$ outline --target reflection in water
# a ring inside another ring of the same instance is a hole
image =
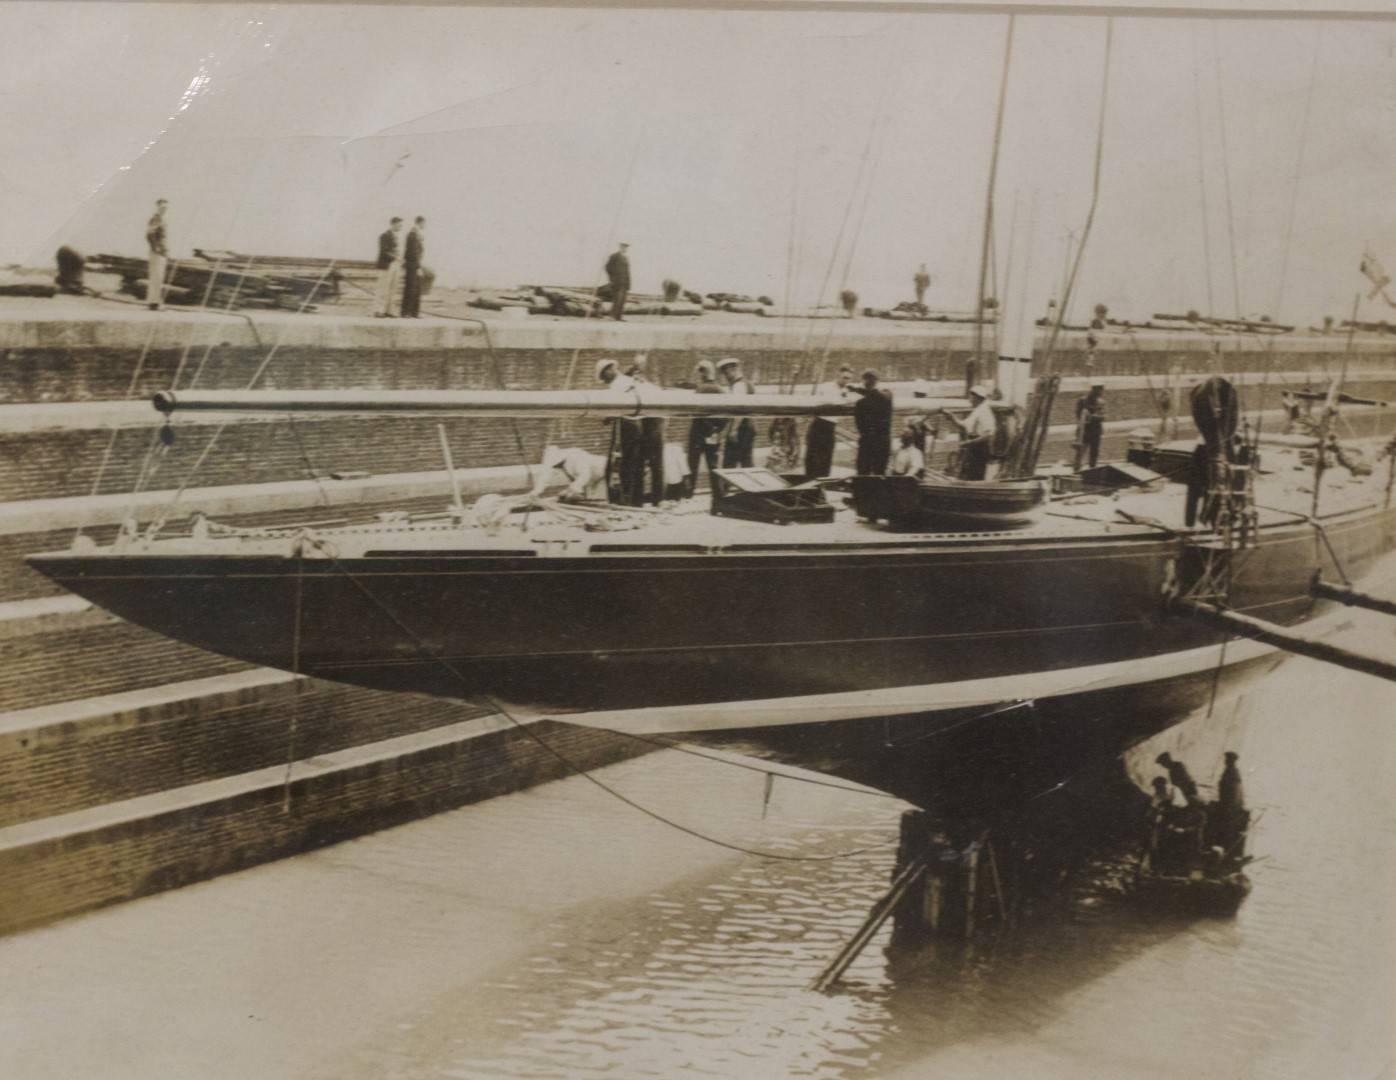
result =
[[[1392,687],[1295,663],[1285,664],[1260,691],[1211,718],[1167,733],[1130,757],[1137,779],[1146,781],[1155,752],[1167,746],[1189,761],[1203,782],[1211,779],[1224,748],[1239,749],[1258,823],[1253,834],[1255,892],[1236,919],[1186,919],[1146,914],[1123,900],[1125,867],[1103,858],[1054,906],[1017,933],[963,948],[940,943],[889,954],[886,928],[829,997],[807,990],[809,980],[856,927],[891,873],[897,810],[875,800],[851,802],[836,828],[810,828],[792,841],[807,853],[879,845],[875,851],[836,862],[779,863],[748,859],[657,891],[634,903],[565,914],[530,955],[463,999],[441,1000],[368,1069],[395,1076],[844,1077],[896,1075],[1099,1077],[1206,1076],[1296,1078],[1377,1075],[1389,1057],[1387,1035],[1393,1003],[1391,879],[1396,863],[1396,807],[1387,778],[1393,762]],[[1330,710],[1335,690],[1346,703],[1341,721]]]

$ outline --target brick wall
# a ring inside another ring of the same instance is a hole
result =
[[[492,712],[484,706],[420,695],[383,693],[314,679],[215,691],[175,701],[166,701],[0,734],[0,827],[283,763],[291,750],[296,758],[311,758],[341,749],[458,722]]]
[[[283,809],[281,785],[267,784],[242,793],[107,824],[99,823],[51,838],[0,845],[0,881],[4,882],[0,915],[0,934],[209,878],[557,778],[569,771],[552,753],[513,730],[505,730],[295,781],[289,812]],[[580,767],[594,768],[647,751],[649,745],[611,734],[544,722],[535,726],[548,745]]]

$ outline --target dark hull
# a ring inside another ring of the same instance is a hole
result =
[[[1221,668],[1213,666],[1192,674],[1034,700],[918,714],[706,732],[686,737],[701,743],[827,774],[886,791],[917,805],[948,814],[1002,820],[1029,811],[1036,800],[1094,769],[1108,771],[1122,752],[1236,692],[1273,669],[1284,655],[1269,654]]]
[[[247,661],[375,688],[470,698],[485,695],[544,711],[608,709],[754,700],[985,679],[1136,660],[1216,643],[1216,633],[1163,613],[1159,593],[1173,571],[1187,583],[1201,557],[1168,537],[1135,536],[1071,540],[947,539],[921,543],[737,549],[711,554],[625,550],[582,557],[435,552],[422,556],[389,553],[354,559],[168,555],[60,555],[35,557],[32,563],[64,586],[122,617],[167,636]],[[1315,610],[1306,590],[1312,570],[1327,559],[1310,526],[1263,529],[1262,544],[1237,556],[1232,605],[1280,623],[1303,621]],[[1347,572],[1355,578],[1391,544],[1392,512],[1370,511],[1328,520],[1327,535]]]

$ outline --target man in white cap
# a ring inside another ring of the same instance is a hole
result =
[[[643,473],[644,462],[642,452],[640,423],[635,418],[617,418],[614,422],[611,453],[608,459],[608,479],[610,473],[609,462],[618,456],[616,492],[613,501],[621,505],[640,505],[642,501]],[[628,392],[636,390],[637,384],[633,377],[620,371],[618,363],[613,359],[602,359],[596,363],[597,378],[611,391]]]
[[[636,380],[631,376],[621,372],[618,362],[613,359],[606,358],[598,361],[595,369],[598,380],[604,384],[609,391],[630,391],[636,387]]]
[[[959,478],[966,480],[985,480],[991,455],[992,443],[997,427],[997,422],[990,403],[991,390],[983,383],[970,387],[969,394],[973,408],[964,423],[957,422],[961,432],[959,470]]]
[[[606,460],[579,447],[564,449],[554,445],[545,447],[541,464],[531,494],[535,497],[540,496],[553,478],[554,470],[559,471],[569,482],[559,498],[565,502],[593,499],[605,500]]]
[[[722,462],[723,468],[751,468],[754,463],[754,445],[756,433],[752,419],[743,416],[737,423],[728,427]],[[726,383],[726,393],[740,396],[754,394],[754,388],[744,375],[740,360],[735,357],[727,357],[718,361],[716,366],[720,378]]]

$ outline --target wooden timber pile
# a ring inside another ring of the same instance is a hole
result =
[[[195,249],[193,259],[170,259],[165,297],[167,303],[223,309],[247,307],[277,308],[301,311],[312,310],[316,303],[339,301],[346,291],[371,295],[377,271],[372,261],[280,256],[250,255],[237,252]],[[148,274],[148,260],[101,253],[87,259],[88,269],[121,277],[120,291],[144,299]]]
[[[897,303],[894,308],[888,309],[866,307],[861,310],[865,317],[882,318],[897,321],[916,321],[942,323],[959,323],[974,324],[982,321],[991,324],[996,321],[994,313],[990,311],[983,320],[970,313],[944,312],[933,312],[927,307],[911,301]]]
[[[1268,333],[1277,334],[1293,332],[1294,326],[1277,324],[1270,321],[1237,319],[1202,316],[1190,312],[1184,315],[1156,313],[1151,318],[1166,323],[1186,322],[1192,326],[1199,326],[1253,333]]]
[[[608,287],[593,288],[549,285],[524,285],[514,290],[489,290],[481,292],[469,301],[470,306],[482,309],[499,311],[508,308],[525,308],[529,313],[568,317],[599,317],[609,314],[611,294]],[[670,301],[656,294],[629,293],[624,312],[629,315],[694,316],[703,314],[703,306],[686,297]]]

